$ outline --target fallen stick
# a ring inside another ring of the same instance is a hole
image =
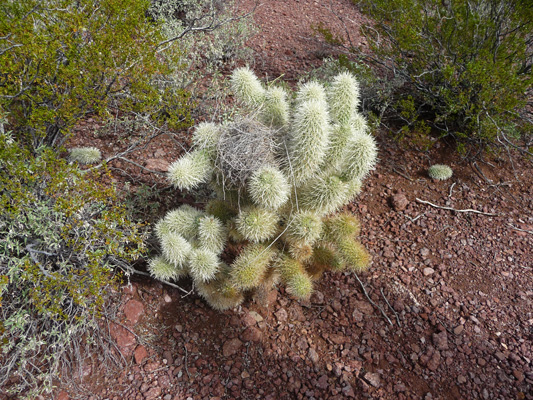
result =
[[[354,274],[360,285],[366,297],[369,301],[375,308],[379,309],[382,315],[383,315],[390,325],[393,325],[392,321],[389,318],[382,308],[373,301],[369,296],[364,285],[356,273],[354,273]]]
[[[457,209],[450,207],[439,206],[427,201],[416,198],[415,200],[420,203],[429,205],[435,208],[448,210],[458,212],[468,213],[467,212],[479,214],[489,216],[499,216],[499,214],[490,213],[482,212],[477,210],[469,209]]]
[[[513,229],[521,232],[530,233],[528,234],[533,234],[533,230],[527,230],[516,227],[511,224],[508,223],[507,225],[511,227]]]

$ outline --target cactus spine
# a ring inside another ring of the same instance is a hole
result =
[[[347,213],[333,214],[359,194],[362,181],[375,166],[377,155],[377,146],[367,127],[365,119],[358,113],[359,91],[356,79],[348,73],[338,74],[328,90],[315,81],[302,85],[292,102],[286,90],[273,86],[265,88],[249,68],[241,68],[233,72],[231,84],[236,99],[250,115],[227,124],[200,123],[193,134],[193,149],[170,166],[168,179],[179,189],[192,189],[203,183],[210,184],[218,198],[208,201],[204,212],[185,205],[168,213],[154,228],[161,245],[163,255],[150,261],[149,270],[157,279],[177,279],[186,274],[192,278],[199,293],[215,309],[222,310],[234,307],[242,302],[247,291],[255,293],[260,297],[278,282],[286,286],[287,293],[299,299],[308,299],[312,292],[314,282],[325,270],[340,271],[345,270],[360,271],[368,267],[371,261],[369,254],[357,240],[361,225],[356,217]]]

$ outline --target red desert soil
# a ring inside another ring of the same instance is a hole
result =
[[[65,389],[56,398],[176,400],[208,399],[533,399],[533,181],[531,163],[514,156],[514,167],[505,155],[474,166],[463,161],[452,150],[441,144],[426,152],[404,148],[384,134],[379,134],[380,164],[365,184],[361,196],[347,208],[359,216],[362,222],[362,240],[373,256],[373,266],[359,277],[366,294],[354,274],[327,274],[316,285],[316,291],[309,303],[296,302],[282,291],[272,294],[268,308],[249,301],[234,311],[214,312],[195,293],[184,297],[179,291],[142,277],[123,289],[124,323],[132,332],[118,326],[114,334],[130,364],[116,375],[103,374],[94,364],[81,384],[84,396]],[[253,17],[260,30],[250,43],[255,52],[254,70],[261,76],[273,78],[283,74],[290,81],[320,64],[327,48],[310,27],[321,22],[341,33],[338,14],[355,33],[361,17],[349,0],[317,1],[305,0],[263,1]],[[436,163],[450,164],[455,173],[449,181],[436,182],[426,176],[427,167]],[[160,149],[155,145],[147,149],[143,158],[171,162],[180,154],[177,146]],[[418,202],[417,198],[442,207],[477,210],[485,214],[446,210]],[[253,0],[241,0],[242,10],[252,8]],[[186,280],[179,285],[191,287]]]

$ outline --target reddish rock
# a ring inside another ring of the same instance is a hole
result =
[[[148,169],[155,171],[163,172],[167,172],[169,168],[169,162],[163,159],[155,158],[151,158],[153,159],[147,159],[144,166]]]
[[[136,342],[135,337],[130,331],[119,325],[111,322],[110,327],[110,333],[112,337],[116,342],[121,351],[124,356],[129,356],[133,353],[133,348]]]
[[[433,334],[433,341],[438,350],[447,350],[448,348],[448,343],[447,334],[445,330],[441,332]]]
[[[408,199],[406,197],[403,193],[397,193],[390,198],[390,202],[392,206],[395,211],[400,211],[405,210],[409,203]]]
[[[381,386],[380,375],[377,373],[376,373],[369,372],[365,374],[364,378],[373,386],[377,388],[378,388]]]
[[[319,358],[318,354],[314,348],[310,348],[308,354],[309,357],[311,361],[315,364],[317,364],[319,360]]]
[[[355,301],[355,308],[361,312],[366,315],[372,315],[374,312],[372,305],[369,302],[365,301]]]
[[[275,314],[279,322],[286,322],[288,317],[287,311],[284,308],[280,308]]]
[[[351,397],[349,398],[355,398],[355,394],[353,388],[350,383],[348,383],[342,388],[342,392],[345,398]]]
[[[433,372],[437,370],[440,365],[441,359],[440,353],[439,351],[435,351],[431,357],[427,364],[427,367]]]
[[[148,355],[148,353],[146,349],[143,345],[138,345],[135,350],[134,353],[134,357],[137,364],[141,364],[143,361]]]
[[[137,300],[131,299],[126,304],[124,308],[124,313],[126,317],[132,324],[136,324],[143,313],[144,311],[144,306],[141,302]]]
[[[145,400],[154,400],[160,396],[162,391],[160,387],[154,387],[150,389],[144,394],[144,396]]]
[[[242,336],[242,339],[247,342],[257,342],[261,341],[262,337],[262,333],[261,330],[256,327],[252,326],[249,326],[244,332]]]
[[[234,338],[225,342],[223,346],[223,356],[225,357],[229,357],[237,353],[241,347],[243,343],[238,338]]]
[[[70,400],[70,398],[67,392],[63,391],[60,391],[55,399],[56,400]]]
[[[429,276],[433,274],[435,272],[434,269],[427,267],[423,269],[423,272],[424,276]]]
[[[328,379],[327,375],[323,375],[318,379],[317,386],[321,389],[327,389],[329,385],[328,384]]]

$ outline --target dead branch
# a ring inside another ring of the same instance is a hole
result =
[[[392,321],[389,318],[382,308],[373,301],[368,294],[364,285],[356,273],[354,273],[354,274],[360,285],[363,291],[363,292],[368,300],[375,308],[379,309],[381,313],[390,325],[393,325]]]
[[[473,213],[489,216],[499,216],[500,214],[489,213],[483,212],[477,210],[469,209],[456,209],[451,207],[439,206],[427,201],[416,198],[415,200],[420,203],[429,205],[435,208],[453,211],[457,212],[468,213],[468,212]]]

